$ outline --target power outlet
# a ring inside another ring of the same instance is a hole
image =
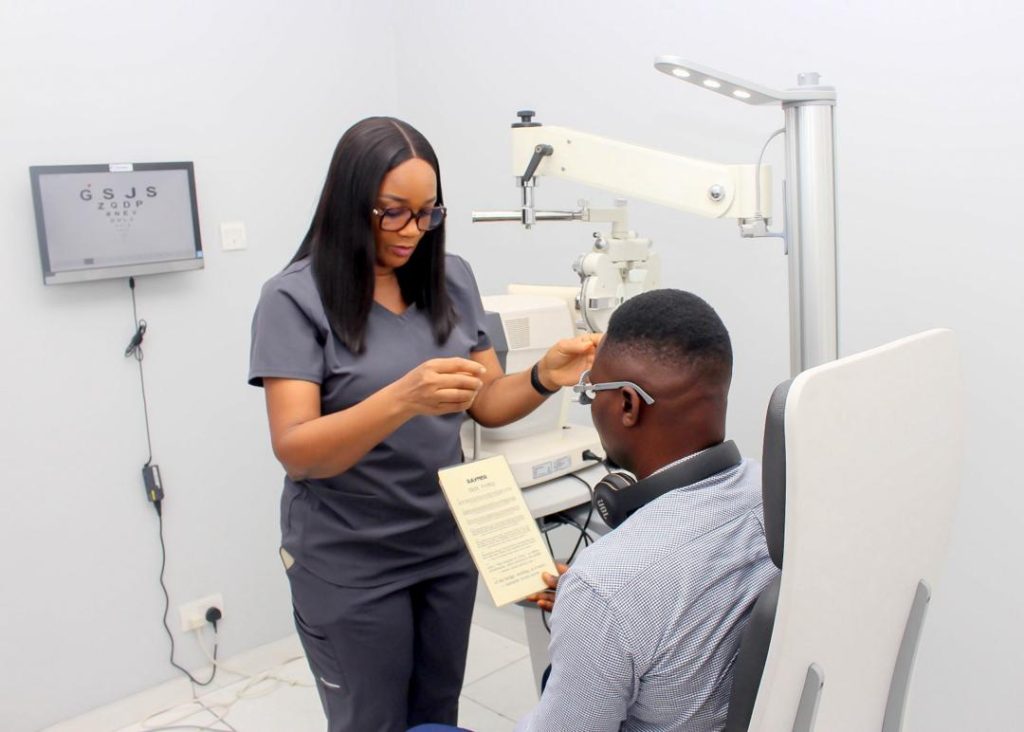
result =
[[[185,632],[200,628],[207,624],[206,613],[209,608],[216,607],[224,613],[223,597],[219,594],[214,594],[180,605],[179,610],[182,631]]]

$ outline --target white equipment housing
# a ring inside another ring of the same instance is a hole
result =
[[[593,462],[584,459],[582,453],[587,450],[603,454],[597,434],[593,427],[567,424],[566,419],[571,392],[564,388],[525,418],[502,428],[482,428],[468,420],[462,427],[463,449],[468,459],[478,459],[498,454],[505,456],[520,487],[526,487],[578,470]],[[564,299],[558,297],[519,294],[487,296],[482,297],[484,308],[499,315],[508,350],[505,366],[506,374],[530,369],[556,341],[576,335],[572,313]],[[479,431],[479,441],[474,439],[474,431]]]

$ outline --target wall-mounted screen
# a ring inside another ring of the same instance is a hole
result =
[[[123,277],[203,268],[203,263],[193,165],[190,161],[173,163],[135,163],[30,167],[30,171],[44,283],[54,284]]]

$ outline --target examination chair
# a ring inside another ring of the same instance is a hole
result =
[[[757,599],[739,645],[725,732],[855,732],[897,732],[901,729],[912,667],[927,605],[948,541],[962,463],[962,386],[956,338],[950,330],[933,330],[811,369],[775,389],[767,411],[763,459],[764,518],[769,554],[782,573]]]
[[[725,732],[744,732],[748,730],[773,630],[781,580],[780,574],[761,592],[752,609],[741,638],[740,648],[735,664]],[[787,380],[776,387],[769,401],[765,425],[762,458],[762,490],[765,533],[770,557],[775,565],[781,569],[783,564],[785,513],[785,437],[784,424],[786,399],[793,380]]]

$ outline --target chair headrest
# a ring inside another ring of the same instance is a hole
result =
[[[768,405],[765,424],[762,467],[762,489],[765,530],[769,553],[772,560],[777,567],[781,568],[783,563],[785,522],[786,488],[785,412],[786,400],[793,380],[787,380],[775,388]]]

